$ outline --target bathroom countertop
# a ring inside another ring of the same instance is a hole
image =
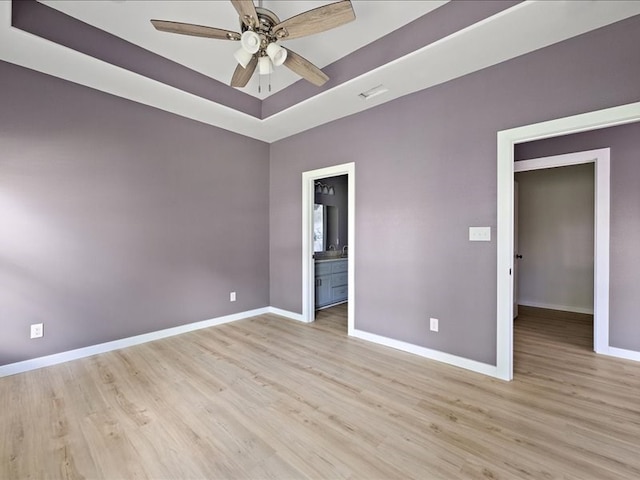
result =
[[[348,260],[348,257],[346,256],[344,257],[326,258],[318,259],[314,259],[316,263],[333,262],[341,260]]]

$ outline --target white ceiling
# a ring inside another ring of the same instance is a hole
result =
[[[3,0],[0,4],[0,59],[205,123],[268,142],[272,142],[342,117],[356,113],[408,94],[433,86],[640,13],[640,1],[575,0],[561,1],[525,1],[391,62],[334,87],[264,119],[260,119],[91,57],[11,26],[11,1]],[[106,22],[102,28],[114,28],[110,32],[151,49],[161,49],[161,54],[180,62],[200,62],[196,69],[213,68],[209,55],[224,56],[218,48],[231,43],[230,57],[235,43],[185,37],[157,32],[147,24],[149,18],[193,21],[232,30],[237,23],[235,11],[225,0],[188,2],[189,8],[183,8],[184,2],[115,0],[82,2],[76,1],[48,2],[79,10],[77,15],[89,23]],[[356,0],[354,6],[357,17],[355,22],[304,40],[309,42],[309,47],[288,42],[294,50],[321,66],[345,55],[364,41],[353,29],[386,22],[388,17],[394,17],[396,24],[409,21],[422,14],[412,9],[412,18],[403,17],[409,8],[433,9],[434,3],[415,0],[406,2],[378,0],[367,2]],[[283,17],[306,10],[308,6],[327,2],[265,1],[265,6],[272,6]],[[370,100],[362,100],[357,94],[382,84],[390,91]],[[234,67],[232,59],[224,58],[231,63],[221,67],[220,73],[206,73],[227,82]],[[348,48],[338,41],[312,43],[323,35],[337,37],[339,33],[347,39]],[[193,40],[204,46],[197,48],[179,44]],[[279,69],[272,79],[280,78],[285,70]],[[123,13],[130,8],[138,13]],[[141,35],[137,39],[126,35]],[[138,30],[141,23],[147,26]]]
[[[152,27],[150,19],[168,20],[215,27],[240,32],[239,17],[229,0],[206,1],[130,0],[97,1],[93,0],[40,0],[40,2],[66,14],[222,82],[228,85],[236,65],[233,54],[240,46],[237,42],[210,39],[159,32]],[[427,1],[405,0],[384,1],[376,0],[354,0],[353,5],[357,21],[316,35],[285,42],[286,46],[322,68],[446,3],[446,0],[431,0]],[[284,0],[263,0],[262,6],[274,12],[282,20],[335,1]],[[290,85],[301,78],[285,67],[277,69],[271,77],[271,93],[265,88],[258,94],[258,75],[254,75],[244,92],[261,99]]]

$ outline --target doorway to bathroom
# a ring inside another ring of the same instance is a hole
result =
[[[347,322],[347,331],[350,335],[354,328],[355,277],[354,273],[355,243],[355,163],[349,163],[306,172],[302,175],[303,199],[302,245],[303,321],[312,323],[316,317],[316,307],[317,293],[321,295],[319,307],[342,304],[343,311],[346,300]],[[316,261],[321,261],[320,276],[316,275]],[[316,285],[319,280],[323,285]]]
[[[347,174],[333,177],[323,178],[314,182],[313,239],[314,275],[314,309],[316,313],[320,310],[325,309],[348,302],[348,179]],[[347,318],[345,314],[344,319],[344,327],[346,331]]]

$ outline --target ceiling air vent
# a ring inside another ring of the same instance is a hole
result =
[[[387,89],[384,85],[379,85],[367,91],[360,93],[358,96],[363,99],[366,100],[370,99],[374,97],[382,94],[388,91],[388,87]]]

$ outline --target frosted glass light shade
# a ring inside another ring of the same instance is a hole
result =
[[[268,56],[264,56],[259,58],[259,74],[262,75],[266,75],[271,74],[273,70],[271,61],[269,57]]]
[[[287,57],[287,50],[280,46],[275,43],[270,43],[267,47],[266,52],[272,62],[274,66],[279,66],[283,64]]]
[[[239,48],[234,54],[234,56],[238,63],[244,68],[246,68],[248,64],[251,60],[253,56],[253,54],[249,52],[248,52],[243,48]]]
[[[241,39],[241,44],[243,48],[248,52],[252,54],[256,53],[260,49],[261,40],[259,35],[253,31],[247,30],[242,34]]]

